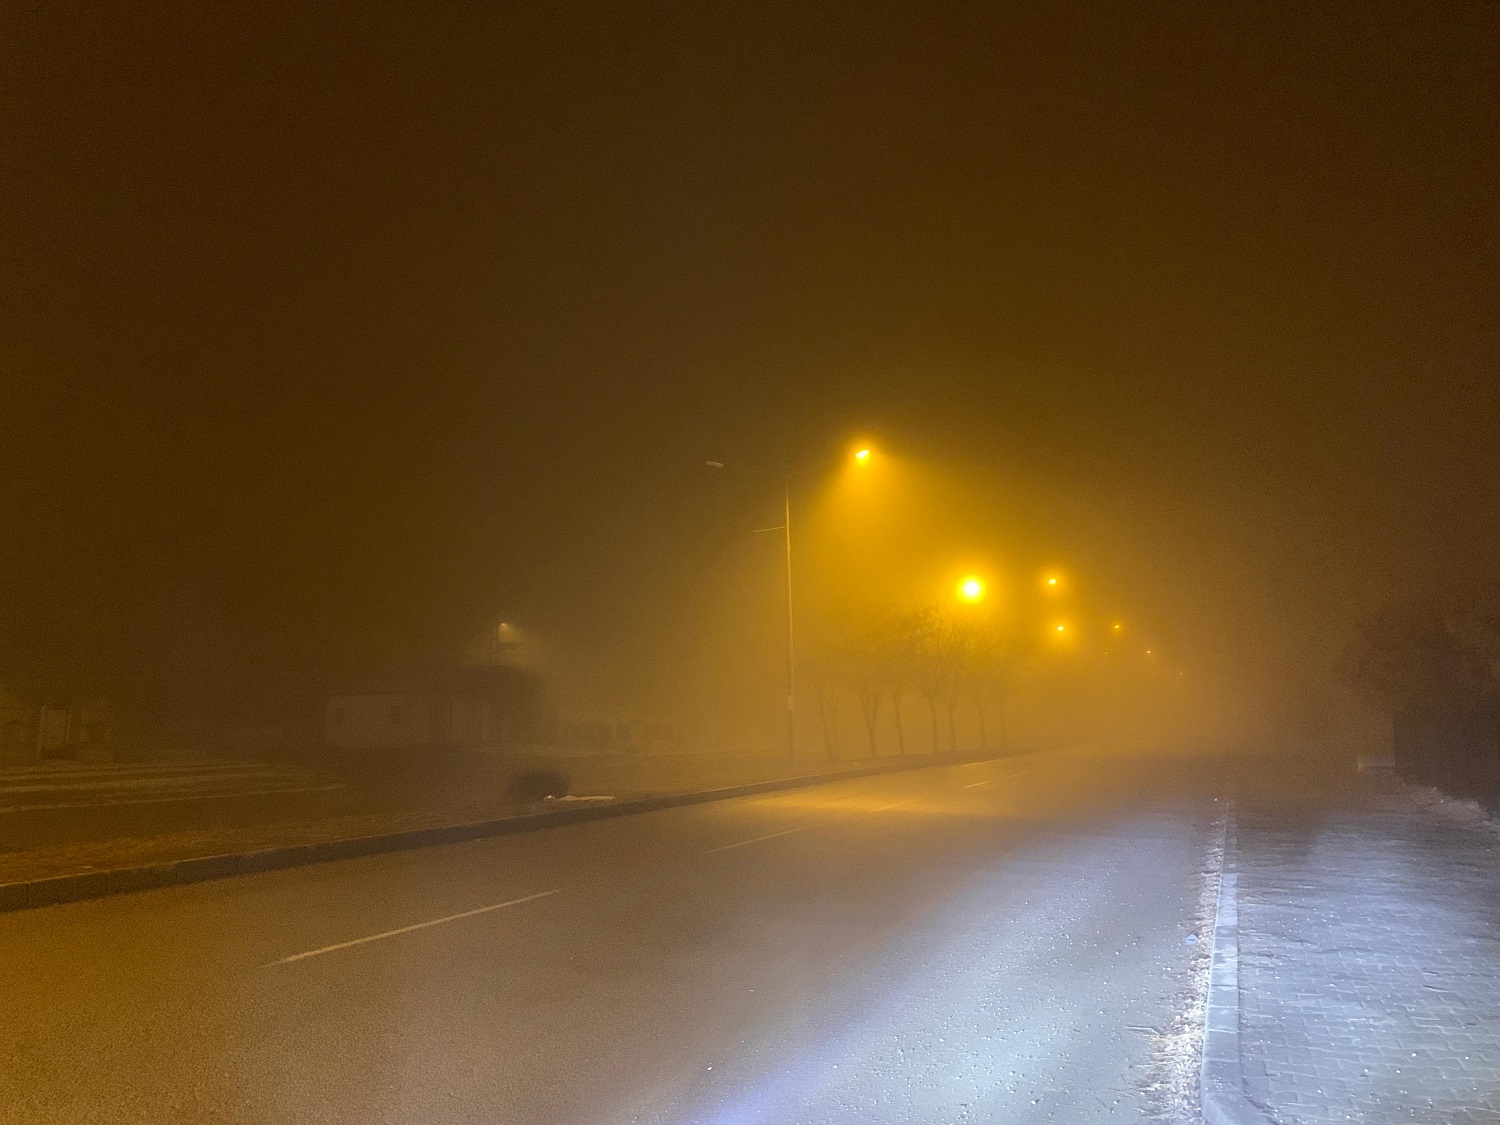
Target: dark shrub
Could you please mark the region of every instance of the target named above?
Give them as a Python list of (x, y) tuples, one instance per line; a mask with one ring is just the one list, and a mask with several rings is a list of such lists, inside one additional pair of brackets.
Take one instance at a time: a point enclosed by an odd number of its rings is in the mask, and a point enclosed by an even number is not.
[(1500, 802), (1500, 708), (1491, 702), (1452, 703), (1409, 708), (1394, 715), (1395, 768), (1402, 780), (1439, 787), (1451, 796), (1474, 797), (1490, 809)]

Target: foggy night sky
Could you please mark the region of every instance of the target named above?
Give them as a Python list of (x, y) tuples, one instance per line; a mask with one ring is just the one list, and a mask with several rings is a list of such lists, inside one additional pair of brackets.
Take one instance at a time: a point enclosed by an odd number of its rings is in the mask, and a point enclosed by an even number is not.
[(703, 482), (705, 457), (767, 469), (830, 458), (859, 435), (994, 493), (1005, 517), (974, 535), (1065, 566), (1174, 640), (1183, 659), (1281, 682), (1321, 676), (1354, 616), (1385, 597), (1490, 583), (1500, 576), (1500, 329), (1496, 329), (1500, 10), (1491, 5), (1090, 5), (1027, 15), (1005, 5), (471, 6), (271, 5), (8, 5), (0, 19), (0, 272), (0, 682), (41, 685), (170, 678), (176, 660), (262, 684), (305, 673), (374, 628), (412, 634), (495, 612), (614, 658), (664, 640), (726, 534), (765, 513)]

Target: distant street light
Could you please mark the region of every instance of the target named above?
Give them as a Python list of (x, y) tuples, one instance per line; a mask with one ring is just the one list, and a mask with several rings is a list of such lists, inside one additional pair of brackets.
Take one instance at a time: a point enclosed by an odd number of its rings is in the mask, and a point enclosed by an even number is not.
[(970, 576), (962, 580), (957, 587), (957, 594), (960, 600), (970, 603), (977, 603), (984, 598), (986, 591), (985, 583), (978, 576)]
[(863, 463), (868, 461), (873, 453), (870, 448), (864, 448), (855, 452), (854, 457), (857, 462)]

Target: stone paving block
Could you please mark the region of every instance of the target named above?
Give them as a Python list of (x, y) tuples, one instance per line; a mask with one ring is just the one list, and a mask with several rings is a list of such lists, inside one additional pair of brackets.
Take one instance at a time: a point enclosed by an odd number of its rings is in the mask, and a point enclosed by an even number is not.
[(1500, 832), (1468, 803), (1445, 801), (1426, 791), (1403, 788), (1356, 805), (1300, 818), (1275, 807), (1241, 803), (1238, 828), (1240, 952), (1241, 1046), (1246, 1093), (1285, 1125), (1479, 1122), (1500, 1125)]

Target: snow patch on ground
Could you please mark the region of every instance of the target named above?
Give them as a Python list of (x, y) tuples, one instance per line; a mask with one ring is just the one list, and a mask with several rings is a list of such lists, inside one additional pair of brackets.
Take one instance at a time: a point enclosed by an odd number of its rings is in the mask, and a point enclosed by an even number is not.
[(1213, 943), (1212, 938), (1224, 852), (1225, 818), (1222, 811), (1213, 823), (1208, 836), (1193, 913), (1183, 939), (1191, 951), (1186, 978), (1174, 1002), (1174, 1015), (1169, 1024), (1152, 1036), (1152, 1056), (1143, 1076), (1144, 1112), (1145, 1119), (1169, 1125), (1199, 1125), (1201, 1120), (1199, 1084)]
[(1472, 798), (1451, 797), (1435, 787), (1401, 783), (1384, 795), (1386, 811), (1404, 812), (1412, 810), (1420, 810), (1456, 826), (1482, 828), (1500, 836), (1500, 822), (1490, 815)]

